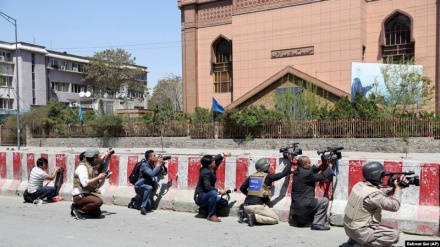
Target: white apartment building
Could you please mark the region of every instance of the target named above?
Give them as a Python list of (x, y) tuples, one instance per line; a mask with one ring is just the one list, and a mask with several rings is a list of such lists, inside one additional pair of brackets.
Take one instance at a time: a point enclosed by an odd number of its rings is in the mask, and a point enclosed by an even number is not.
[[(18, 94), (20, 99), (19, 104), (20, 113), (26, 112), (33, 107), (46, 105), (50, 99), (55, 99), (63, 103), (67, 106), (75, 107), (80, 102), (84, 110), (88, 109), (98, 110), (98, 101), (102, 99), (105, 113), (116, 113), (116, 109), (147, 109), (147, 99), (141, 100), (138, 94), (143, 94), (134, 92), (122, 91), (118, 94), (112, 95), (105, 94), (102, 98), (98, 93), (88, 82), (83, 80), (82, 76), (85, 72), (84, 65), (89, 62), (85, 57), (49, 50), (42, 46), (22, 42), (18, 42), (17, 46), (18, 50), (18, 56), (16, 56), (16, 44), (0, 41), (0, 75), (3, 79), (0, 88), (0, 115), (16, 113), (17, 107), (17, 73), (16, 69), (18, 68)], [(147, 75), (148, 71), (146, 67), (135, 65), (144, 70), (145, 74), (138, 79), (145, 82), (145, 88), (147, 88)]]

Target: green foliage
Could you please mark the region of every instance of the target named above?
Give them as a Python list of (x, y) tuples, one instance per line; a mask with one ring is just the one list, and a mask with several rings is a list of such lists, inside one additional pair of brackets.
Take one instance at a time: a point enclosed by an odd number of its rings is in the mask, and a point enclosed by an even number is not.
[(183, 107), (182, 84), (182, 78), (179, 76), (175, 76), (171, 74), (164, 78), (159, 80), (153, 90), (153, 94), (149, 101), (148, 105), (150, 106), (150, 109), (152, 109), (158, 105), (161, 105), (165, 100), (169, 99), (173, 103), (171, 106), (173, 110), (178, 112), (182, 111)]
[(213, 119), (213, 115), (212, 117), (213, 112), (208, 109), (204, 108), (197, 107), (196, 106), (195, 111), (191, 116), (191, 122), (195, 124), (206, 123), (212, 123)]
[(174, 110), (173, 106), (174, 104), (170, 98), (167, 98), (162, 101), (160, 105), (158, 105), (156, 114), (154, 122), (157, 124), (161, 126), (165, 123), (167, 122), (174, 121), (176, 118), (176, 113)]
[(146, 113), (141, 117), (140, 121), (146, 123), (152, 123), (154, 119), (153, 120), (154, 114), (152, 113), (148, 112)]
[(146, 71), (135, 64), (134, 59), (131, 58), (131, 54), (122, 49), (118, 48), (119, 49), (108, 49), (94, 54), (94, 56), (87, 58), (89, 59), (89, 63), (85, 65), (86, 72), (84, 75), (84, 79), (90, 82), (90, 85), (95, 87), (99, 91), (94, 93), (102, 96), (105, 92), (114, 95), (122, 90), (126, 87), (129, 91), (137, 91), (142, 93), (146, 91), (145, 81), (136, 79), (146, 74)]
[(421, 68), (414, 66), (416, 63), (416, 59), (403, 59), (396, 63), (393, 61), (387, 60), (388, 64), (380, 68), (383, 77), (386, 90), (382, 92), (376, 92), (376, 101), (383, 106), (383, 110), (391, 117), (396, 117), (410, 113), (414, 115), (419, 112), (421, 107), (429, 102), (433, 96), (435, 87), (431, 86), (431, 81), (428, 77), (424, 76)]
[(49, 107), (45, 106), (46, 107), (41, 107), (35, 108), (25, 113), (22, 118), (21, 124), (26, 125), (24, 126), (29, 126), (31, 129), (39, 127), (42, 127), (48, 118), (49, 116)]
[(123, 134), (123, 122), (122, 117), (111, 115), (103, 115), (99, 117), (90, 122), (90, 125), (92, 125), (95, 133), (96, 133), (96, 136), (102, 136), (106, 137), (119, 136), (122, 132)]
[(275, 99), (276, 109), (283, 114), (283, 120), (290, 121), (294, 120), (299, 121), (304, 121), (309, 120), (316, 119), (319, 109), (321, 104), (317, 95), (317, 87), (308, 82), (303, 81), (299, 81), (298, 87), (282, 88), (278, 88), (286, 90), (284, 92), (276, 95)]
[(261, 125), (264, 125), (277, 122), (277, 121), (282, 120), (282, 114), (275, 110), (271, 110), (262, 105), (258, 106), (260, 107), (252, 106), (248, 107), (241, 110), (236, 110), (228, 111), (224, 114), (223, 121), (226, 123), (230, 123), (246, 127), (257, 127)]

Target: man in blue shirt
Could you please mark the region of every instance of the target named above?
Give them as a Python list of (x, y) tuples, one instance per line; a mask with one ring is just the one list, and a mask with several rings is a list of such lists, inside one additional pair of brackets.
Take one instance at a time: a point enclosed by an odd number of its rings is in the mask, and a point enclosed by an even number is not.
[(162, 169), (161, 169), (164, 164), (162, 157), (156, 155), (156, 153), (152, 150), (148, 150), (145, 154), (145, 161), (140, 168), (138, 181), (135, 184), (134, 188), (138, 198), (139, 197), (142, 198), (141, 202), (136, 200), (132, 203), (134, 209), (140, 209), (141, 214), (145, 215), (147, 211), (152, 211), (152, 202), (151, 198), (154, 190), (154, 183), (156, 183), (158, 179), (157, 178)]

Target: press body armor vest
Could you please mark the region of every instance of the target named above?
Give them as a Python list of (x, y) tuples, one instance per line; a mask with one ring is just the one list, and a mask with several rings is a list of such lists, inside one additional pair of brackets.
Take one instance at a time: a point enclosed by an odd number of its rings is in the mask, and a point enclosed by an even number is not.
[(382, 210), (379, 206), (375, 211), (371, 212), (367, 211), (363, 206), (364, 199), (371, 194), (375, 192), (379, 192), (385, 195), (387, 195), (376, 187), (369, 186), (363, 182), (359, 182), (354, 186), (348, 199), (347, 207), (345, 208), (344, 225), (351, 229), (358, 229), (362, 227), (369, 226), (378, 226), (381, 221), (381, 214)]
[[(81, 185), (79, 177), (75, 174), (74, 177), (74, 182), (73, 180), (74, 187), (80, 188), (81, 191), (86, 191), (92, 193), (92, 192), (96, 192), (97, 188), (96, 189), (95, 185), (89, 185), (85, 187), (84, 187)], [(95, 177), (95, 174), (93, 166), (92, 166), (86, 161), (81, 161), (78, 166), (83, 165), (87, 168), (88, 175), (89, 179), (91, 179)], [(97, 182), (96, 185), (98, 184)]]
[(250, 174), (249, 180), (248, 195), (250, 195), (260, 197), (268, 197), (270, 200), (271, 194), (271, 186), (267, 186), (264, 182), (266, 177), (269, 173), (261, 172), (257, 172), (251, 175)]

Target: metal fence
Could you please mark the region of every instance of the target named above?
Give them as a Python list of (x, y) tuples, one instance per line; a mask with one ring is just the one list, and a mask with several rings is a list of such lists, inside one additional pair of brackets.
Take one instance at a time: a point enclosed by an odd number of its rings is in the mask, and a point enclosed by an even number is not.
[(436, 121), (430, 118), (427, 119), (401, 119), (379, 120), (343, 120), (321, 121), (316, 120), (310, 121), (280, 122), (252, 127), (225, 125), (217, 122), (204, 124), (193, 124), (189, 122), (171, 122), (160, 126), (156, 124), (148, 123), (126, 123), (122, 126), (115, 128), (103, 128), (99, 126), (87, 125), (54, 126), (49, 128), (38, 128), (30, 130), (33, 138), (69, 137), (73, 138), (78, 137), (155, 137), (159, 136), (170, 137), (190, 137), (194, 139), (210, 139), (214, 138), (227, 139), (264, 138), (379, 138), (402, 137), (429, 137), (440, 138), (440, 121)]
[[(9, 128), (6, 126), (2, 126), (4, 125), (0, 126), (0, 145), (3, 146), (14, 146), (18, 144), (17, 141), (17, 129), (15, 128)], [(20, 140), (20, 144), (26, 145), (25, 141), (26, 139), (24, 133), (21, 131), (20, 137), (21, 136)]]

